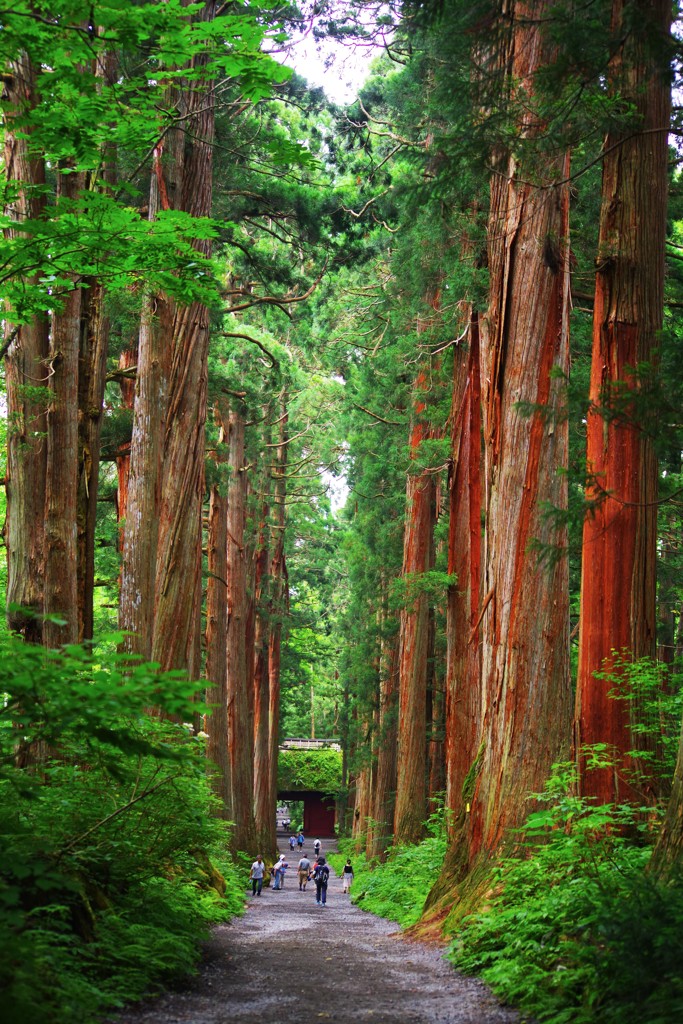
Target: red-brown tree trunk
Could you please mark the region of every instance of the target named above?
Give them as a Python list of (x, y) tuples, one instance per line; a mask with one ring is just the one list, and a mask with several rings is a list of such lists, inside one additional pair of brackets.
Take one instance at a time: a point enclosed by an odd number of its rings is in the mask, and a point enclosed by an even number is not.
[[(4, 532), (8, 563), (8, 576), (6, 596), (8, 627), (35, 644), (42, 641), (45, 542), (44, 535), (45, 487), (47, 463), (46, 424), (48, 374), (49, 324), (46, 317), (35, 317), (26, 324), (14, 326), (8, 310), (5, 322), (5, 336), (9, 346), (5, 360), (8, 422), (6, 483), (7, 511)], [(19, 119), (35, 105), (35, 75), (27, 57), (9, 65), (3, 80), (3, 98), (6, 104), (4, 130), (4, 173), (10, 190), (16, 188), (16, 196), (6, 211), (16, 223), (40, 217), (45, 207), (45, 162), (29, 153), (30, 130), (22, 124), (20, 133), (14, 129), (13, 111)]]
[[(422, 835), (426, 811), (426, 700), (429, 606), (427, 593), (420, 587), (419, 577), (431, 568), (432, 537), (434, 510), (434, 477), (428, 472), (414, 473), (408, 472), (406, 492), (406, 519), (404, 535), (403, 580), (409, 592), (400, 616), (398, 764), (394, 833), (396, 843), (417, 843)], [(425, 408), (424, 393), (427, 387), (427, 375), (422, 371), (416, 380), (415, 391), (421, 396), (416, 402), (410, 440), (411, 458), (416, 458), (422, 441), (430, 435), (430, 425), (424, 420)]]
[[(223, 480), (211, 485), (210, 494), (207, 546), (207, 566), (208, 572), (206, 606), (206, 630), (205, 634), (206, 652), (205, 675), (207, 682), (206, 700), (213, 712), (206, 718), (207, 744), (207, 755), (216, 767), (216, 774), (211, 776), (212, 786), (222, 804), (221, 816), (232, 821), (232, 787), (228, 735), (227, 651), (226, 643), (228, 610), (227, 561), (227, 501)], [(215, 457), (218, 464), (225, 465), (225, 417), (217, 407), (214, 414), (220, 433)]]
[(481, 648), (477, 627), (482, 603), (481, 579), (482, 537), (482, 466), (479, 322), (477, 312), (471, 311), (468, 329), (468, 349), (455, 352), (452, 411), (452, 464), (449, 481), (448, 573), (457, 576), (457, 582), (449, 587), (447, 603), (446, 714), (446, 804), (456, 822), (473, 795), (464, 784), (472, 771), (480, 738), (482, 719)]
[[(511, 154), (498, 154), (492, 179), (488, 243), (490, 283), (490, 304), (481, 328), (481, 369), (485, 462), (485, 532), (482, 553), (482, 605), (476, 620), (482, 647), (482, 723), (480, 755), (473, 775), (470, 811), (464, 823), (458, 878), (463, 878), (462, 895), (478, 876), (477, 867), (496, 853), (526, 816), (528, 793), (542, 789), (553, 762), (569, 747), (571, 721), (568, 646), (569, 629), (566, 530), (547, 514), (548, 507), (566, 508), (567, 417), (563, 413), (564, 383), (557, 375), (568, 372), (568, 185), (568, 160), (559, 155), (544, 159), (542, 177), (531, 160), (522, 164)], [(523, 91), (524, 99), (518, 130), (521, 138), (533, 139), (540, 126), (533, 102), (535, 74), (554, 60), (554, 46), (545, 33), (546, 1), (510, 4), (511, 23), (499, 56), (511, 89)]]
[(227, 504), (227, 551), (228, 615), (226, 639), (227, 657), (228, 723), (231, 766), (233, 816), (235, 823), (233, 845), (236, 850), (252, 850), (256, 839), (253, 809), (253, 740), (247, 686), (252, 674), (247, 672), (246, 654), (247, 578), (245, 530), (245, 511), (246, 486), (244, 458), (245, 450), (245, 425), (243, 412), (231, 407), (228, 426), (228, 462), (229, 474)]
[(609, 75), (624, 101), (632, 104), (639, 117), (637, 126), (607, 137), (604, 148), (601, 216), (595, 293), (589, 415), (587, 419), (587, 498), (593, 503), (584, 523), (575, 745), (609, 743), (615, 758), (613, 767), (588, 772), (579, 756), (582, 791), (602, 802), (640, 801), (653, 795), (652, 785), (631, 775), (638, 763), (624, 755), (639, 745), (631, 729), (629, 701), (611, 700), (608, 692), (616, 687), (615, 680), (595, 679), (595, 673), (613, 668), (613, 652), (630, 659), (655, 654), (656, 620), (655, 594), (657, 465), (654, 448), (647, 426), (648, 412), (636, 400), (641, 387), (637, 367), (652, 362), (662, 320), (667, 191), (667, 130), (670, 108), (669, 68), (653, 50), (667, 39), (672, 6), (664, 0), (632, 4), (614, 0), (612, 8), (615, 33), (623, 29), (626, 7), (638, 9), (647, 32), (625, 32), (624, 50), (615, 57)]

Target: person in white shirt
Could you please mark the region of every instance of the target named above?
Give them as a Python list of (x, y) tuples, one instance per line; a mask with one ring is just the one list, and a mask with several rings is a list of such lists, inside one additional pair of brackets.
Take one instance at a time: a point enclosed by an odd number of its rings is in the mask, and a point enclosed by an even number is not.
[(261, 855), (259, 854), (251, 867), (250, 876), (252, 884), (252, 895), (261, 896), (263, 881), (265, 870), (265, 865)]

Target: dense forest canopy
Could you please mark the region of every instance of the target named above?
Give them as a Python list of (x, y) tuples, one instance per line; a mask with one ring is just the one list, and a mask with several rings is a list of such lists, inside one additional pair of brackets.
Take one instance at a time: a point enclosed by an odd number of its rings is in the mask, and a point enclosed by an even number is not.
[[(313, 3), (122, 0), (13, 2), (0, 13), (2, 88), (3, 481), (6, 615), (0, 719), (2, 801), (0, 947), (12, 1018), (66, 1021), (73, 1005), (84, 1021), (190, 967), (202, 928), (239, 908), (239, 858), (275, 855), (279, 744), (288, 735), (340, 742), (322, 789), (336, 793), (338, 831), (383, 879), (401, 857), (438, 859), (426, 900), (405, 918), (419, 931), (458, 936), (461, 967), (489, 972), (502, 993), (545, 1020), (666, 1021), (683, 1008), (680, 966), (683, 846), (683, 636), (681, 268), (680, 7), (641, 0), (325, 0)], [(548, 961), (508, 972), (491, 962), (515, 961), (497, 923), (534, 899), (557, 924)], [(340, 54), (367, 65), (367, 79), (349, 104), (336, 103), (294, 70), (301, 40), (316, 41), (333, 77)], [(632, 986), (578, 971), (611, 920), (605, 964), (631, 964)], [(574, 872), (593, 896), (546, 909)], [(652, 924), (630, 948), (620, 946), (633, 921), (619, 904)], [(112, 976), (102, 966), (118, 947), (128, 950)], [(546, 980), (558, 965), (570, 972), (565, 989)], [(655, 957), (647, 984), (638, 955)], [(168, 930), (168, 953), (150, 956)], [(31, 980), (50, 963), (44, 986)]]

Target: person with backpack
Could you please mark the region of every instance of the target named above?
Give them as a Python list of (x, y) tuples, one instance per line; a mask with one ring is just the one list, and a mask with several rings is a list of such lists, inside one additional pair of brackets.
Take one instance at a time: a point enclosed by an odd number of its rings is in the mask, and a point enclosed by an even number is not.
[(304, 840), (304, 835), (301, 829), (298, 833), (297, 840), (298, 846), (300, 851), (303, 852)]
[(320, 851), (321, 844), (319, 839), (314, 840), (314, 851), (316, 855), (316, 857), (319, 855)]
[(274, 880), (273, 891), (282, 889), (284, 886), (284, 880), (285, 872), (288, 866), (288, 864), (285, 859), (285, 855), (281, 854), (279, 859), (274, 866)]
[(325, 856), (320, 856), (317, 861), (317, 864), (314, 871), (314, 879), (316, 886), (316, 901), (317, 905), (326, 906), (327, 889), (329, 878), (329, 868), (326, 863)]

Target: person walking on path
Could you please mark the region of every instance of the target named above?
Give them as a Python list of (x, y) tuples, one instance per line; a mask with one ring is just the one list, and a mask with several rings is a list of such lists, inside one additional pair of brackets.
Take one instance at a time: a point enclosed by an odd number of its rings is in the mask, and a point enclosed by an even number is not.
[(342, 892), (346, 893), (350, 893), (353, 880), (353, 870), (350, 859), (347, 859), (342, 872)]
[(314, 874), (314, 878), (316, 886), (316, 901), (317, 905), (326, 906), (327, 889), (329, 878), (329, 868), (326, 863), (325, 856), (319, 856)]
[(250, 879), (252, 883), (252, 895), (261, 897), (265, 869), (265, 865), (261, 855), (259, 854), (251, 867), (250, 874)]
[(295, 836), (291, 835), (289, 839), (290, 850), (292, 851), (295, 849), (296, 841), (297, 841)]
[(304, 851), (303, 850), (304, 842), (304, 835), (302, 831), (299, 831), (297, 838), (298, 847), (300, 852)]
[(285, 855), (281, 854), (279, 859), (274, 866), (274, 881), (273, 890), (278, 890), (283, 889), (285, 872), (288, 865), (285, 859)]
[(317, 857), (320, 853), (320, 850), (321, 844), (319, 839), (314, 840), (314, 851)]
[(300, 891), (305, 891), (311, 868), (311, 862), (304, 854), (299, 861), (298, 866), (298, 878)]

